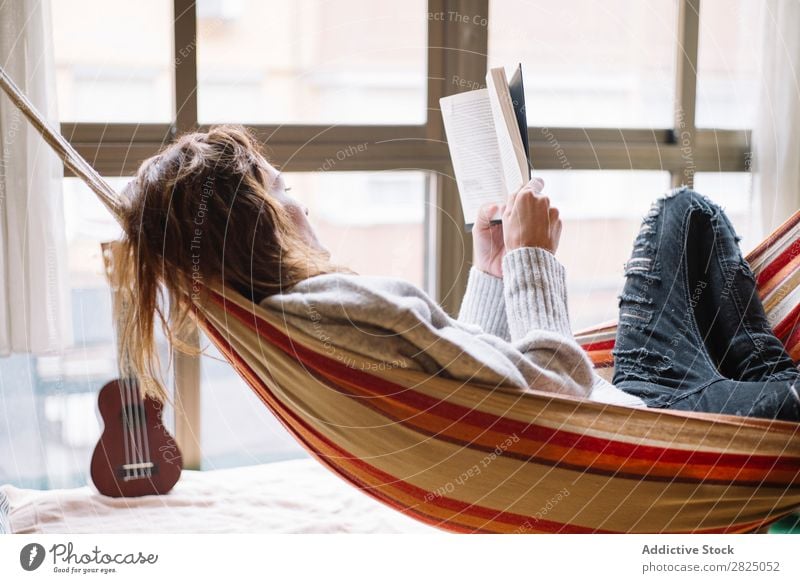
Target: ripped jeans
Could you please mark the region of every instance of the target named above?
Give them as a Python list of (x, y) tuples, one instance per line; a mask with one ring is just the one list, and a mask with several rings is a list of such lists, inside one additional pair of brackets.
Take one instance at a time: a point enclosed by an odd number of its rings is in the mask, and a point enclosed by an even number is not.
[(800, 421), (800, 373), (772, 331), (757, 293), (753, 274), (739, 248), (739, 237), (722, 209), (707, 198), (683, 186), (654, 201), (635, 240), (632, 255), (625, 267), (626, 282), (619, 298), (619, 321), (613, 354), (615, 369), (613, 383), (619, 388), (642, 399), (648, 407), (701, 411), (793, 421)]

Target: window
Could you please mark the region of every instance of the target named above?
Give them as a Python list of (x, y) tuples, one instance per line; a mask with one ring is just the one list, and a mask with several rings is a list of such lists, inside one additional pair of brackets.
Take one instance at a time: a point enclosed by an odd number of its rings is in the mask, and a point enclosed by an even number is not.
[(733, 128), (737, 129), (753, 127), (756, 107), (759, 73), (758, 66), (762, 39), (759, 18), (763, 3), (746, 0), (703, 0), (701, 4), (697, 82), (697, 125), (701, 127)]
[(538, 172), (545, 182), (544, 191), (559, 209), (563, 224), (562, 236), (557, 255), (566, 268), (570, 316), (573, 329), (578, 330), (601, 322), (617, 319), (617, 298), (624, 282), (624, 263), (630, 256), (633, 241), (652, 201), (669, 188), (669, 173), (657, 171), (625, 171), (557, 170)]
[(675, 69), (676, 3), (671, 0), (656, 0), (645, 2), (634, 0), (614, 0), (599, 2), (592, 0), (506, 0), (491, 2), (489, 16), (489, 66), (513, 66), (522, 61), (525, 79), (528, 123), (535, 126), (636, 127), (663, 128), (672, 126)]
[(288, 433), (241, 378), (233, 372), (230, 365), (204, 336), (200, 341), (204, 352), (201, 361), (201, 435), (202, 457), (201, 468), (207, 470), (256, 464), (301, 457), (309, 455)]
[(761, 228), (757, 208), (753, 203), (751, 174), (744, 172), (700, 172), (695, 175), (694, 186), (696, 190), (708, 196), (722, 207), (730, 219), (737, 233), (742, 237), (740, 244), (744, 254), (754, 248), (766, 235)]
[(424, 0), (398, 2), (387, 0), (369, 2), (313, 0), (275, 0), (268, 2), (253, 0), (200, 0), (198, 4), (198, 105), (200, 122), (384, 124), (423, 124), (426, 116), (426, 28)]
[(427, 175), (420, 172), (318, 172), (314, 173), (288, 173), (286, 177), (287, 185), (291, 186), (290, 194), (309, 207), (311, 220), (321, 240), (331, 251), (333, 260), (345, 265), (363, 275), (389, 275), (403, 278), (425, 288), (425, 231)]
[(172, 61), (172, 6), (170, 0), (142, 0), (137, 2), (110, 3), (103, 0), (71, 0), (67, 2), (52, 2), (52, 12), (59, 115), (63, 121), (96, 122), (168, 122), (173, 118)]
[[(133, 4), (75, 0), (53, 3), (59, 105), (63, 129), (107, 175), (130, 175), (141, 160), (157, 151), (170, 133), (218, 122), (248, 122), (286, 173), (294, 195), (310, 207), (310, 217), (337, 258), (361, 273), (396, 275), (425, 287), (451, 313), (457, 313), (466, 281), (469, 240), (460, 221), (460, 208), (438, 109), (438, 97), (482, 83), (487, 66), (524, 64), (533, 163), (565, 218), (560, 255), (568, 270), (571, 314), (575, 329), (616, 317), (616, 300), (630, 246), (650, 202), (672, 184), (688, 182), (725, 206), (748, 248), (760, 235), (753, 229), (747, 160), (756, 96), (754, 47), (759, 44), (754, 3), (743, 0), (608, 0), (492, 0), (470, 3), (379, 0), (372, 2), (309, 0), (145, 0)], [(40, 431), (11, 417), (14, 435), (41, 435), (43, 447), (28, 453), (54, 460), (49, 477), (26, 474), (24, 456), (0, 439), (0, 478), (25, 484), (66, 485), (69, 467), (85, 464), (90, 432), (97, 431), (88, 408), (102, 379), (113, 375), (113, 346), (96, 241), (114, 231), (89, 193), (66, 180), (71, 265), (76, 311), (102, 315), (79, 318), (80, 352), (49, 363), (19, 356), (0, 362), (4, 410), (32, 406), (46, 423)], [(208, 468), (278, 459), (303, 452), (211, 349), (202, 360), (202, 466)], [(76, 394), (49, 401), (48, 377), (74, 363)], [(368, 145), (355, 155), (336, 156), (356, 144)], [(80, 410), (86, 425), (74, 427), (75, 411)], [(602, 248), (586, 262), (586, 248)]]

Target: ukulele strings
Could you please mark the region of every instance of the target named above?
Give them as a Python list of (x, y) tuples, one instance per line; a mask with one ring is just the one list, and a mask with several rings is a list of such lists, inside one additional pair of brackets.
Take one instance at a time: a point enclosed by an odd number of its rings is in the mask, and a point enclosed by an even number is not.
[(133, 421), (131, 429), (134, 445), (133, 476), (136, 480), (140, 477), (139, 472), (141, 466), (137, 465), (141, 462), (141, 450), (139, 436), (138, 434), (140, 425), (138, 417), (138, 405), (134, 407), (133, 392), (132, 382), (126, 377), (125, 382), (127, 397), (130, 404)]
[(128, 377), (123, 377), (121, 384), (124, 388), (125, 396), (123, 400), (125, 409), (128, 413), (128, 421), (126, 433), (129, 433), (129, 440), (131, 444), (131, 459), (128, 460), (128, 467), (126, 471), (126, 476), (130, 479), (139, 479), (141, 448), (139, 443), (138, 430), (139, 430), (138, 407), (134, 407), (133, 390), (132, 384)]
[(153, 466), (150, 454), (149, 437), (147, 428), (145, 424), (146, 423), (145, 406), (145, 398), (141, 395), (138, 383), (135, 388), (137, 396), (137, 400), (141, 403), (141, 411), (142, 421), (140, 425), (143, 439), (142, 440), (143, 454), (144, 452), (143, 461), (147, 464), (145, 473), (148, 477), (152, 477), (152, 473)]
[[(122, 405), (123, 427), (123, 436), (125, 456), (125, 466), (129, 466), (131, 463), (131, 457), (130, 452), (133, 448), (131, 431), (130, 414), (128, 407), (126, 403), (127, 397), (127, 390), (124, 379), (118, 384), (118, 388), (120, 395), (120, 401)], [(129, 469), (126, 467), (123, 477), (127, 477)]]
[(143, 426), (143, 402), (136, 386), (131, 379), (127, 378), (124, 380), (129, 400), (132, 406), (132, 414), (134, 418), (134, 426), (132, 430), (135, 447), (134, 451), (135, 455), (134, 464), (134, 478), (138, 479), (146, 476), (145, 459), (146, 452), (144, 446), (144, 440), (143, 436), (146, 433)]

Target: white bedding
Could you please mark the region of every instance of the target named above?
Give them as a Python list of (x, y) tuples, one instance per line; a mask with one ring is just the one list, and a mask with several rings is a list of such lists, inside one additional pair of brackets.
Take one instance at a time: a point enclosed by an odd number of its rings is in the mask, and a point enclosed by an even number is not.
[(16, 488), (8, 485), (0, 487), (0, 500), (3, 493), (8, 498), (10, 531), (16, 533), (398, 533), (404, 532), (435, 533), (442, 532), (413, 520), (373, 499), (346, 483), (313, 459), (301, 459), (232, 469), (200, 472), (184, 471), (179, 482), (168, 495), (118, 499), (101, 496), (92, 487), (43, 491)]

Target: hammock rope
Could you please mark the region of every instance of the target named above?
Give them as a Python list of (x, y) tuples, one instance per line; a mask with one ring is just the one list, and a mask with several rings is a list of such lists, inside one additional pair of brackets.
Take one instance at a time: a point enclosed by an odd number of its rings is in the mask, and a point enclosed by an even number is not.
[[(736, 416), (617, 406), (537, 391), (522, 393), (509, 387), (487, 387), (386, 365), (337, 346), (335, 352), (321, 339), (290, 328), (281, 315), (264, 309), (229, 289), (211, 284), (204, 304), (195, 303), (195, 317), (203, 330), (266, 406), (314, 458), (350, 484), (392, 508), (422, 522), (453, 532), (585, 533), (600, 532), (722, 533), (756, 531), (800, 508), (800, 424)], [(777, 333), (796, 362), (800, 354), (800, 211), (747, 257), (757, 275), (759, 294)], [(120, 198), (62, 136), (52, 129), (0, 67), (0, 85), (75, 174), (82, 177), (115, 216), (119, 216)], [(575, 335), (600, 371), (610, 372), (615, 324), (609, 323)]]
[(57, 154), (66, 168), (84, 181), (90, 189), (94, 192), (115, 218), (119, 218), (121, 214), (121, 197), (99, 173), (79, 154), (68, 140), (59, 132), (55, 130), (10, 77), (2, 67), (0, 67), (0, 86), (12, 102), (23, 114), (45, 141)]

